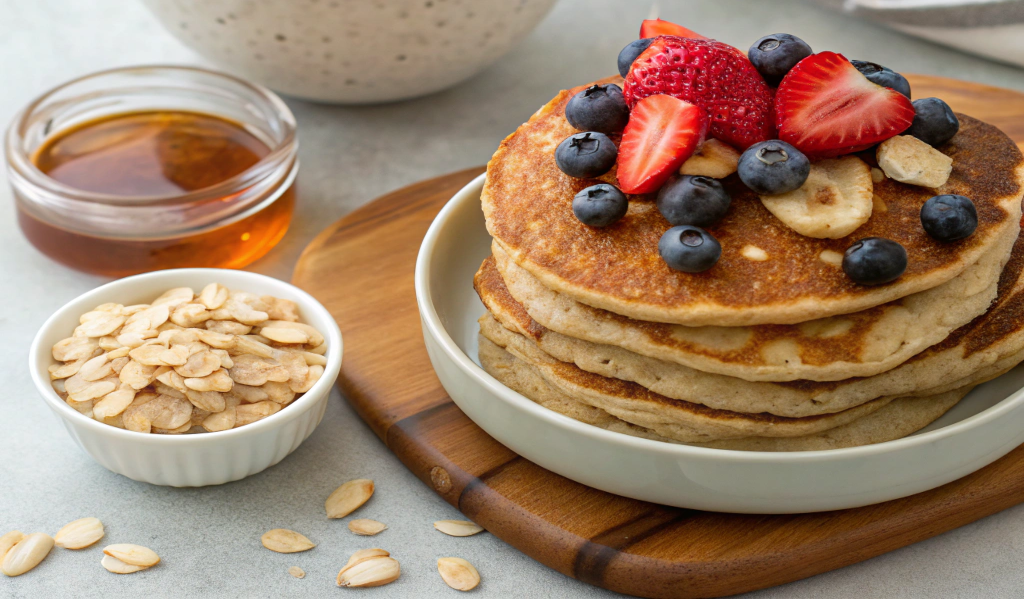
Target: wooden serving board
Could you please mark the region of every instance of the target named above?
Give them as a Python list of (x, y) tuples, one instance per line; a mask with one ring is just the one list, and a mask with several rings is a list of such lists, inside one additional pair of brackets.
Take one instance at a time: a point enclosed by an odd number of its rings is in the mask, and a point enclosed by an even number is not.
[[(720, 597), (777, 585), (848, 565), (947, 531), (1024, 501), (1024, 446), (986, 468), (940, 488), (903, 499), (852, 510), (804, 515), (734, 515), (670, 508), (608, 494), (565, 479), (516, 455), (477, 427), (450, 400), (432, 370), (423, 343), (413, 284), (413, 269), (420, 241), (442, 204), (483, 169), (474, 168), (412, 185), (377, 199), (328, 228), (309, 245), (295, 268), (294, 283), (310, 292), (333, 313), (344, 335), (346, 350), (339, 385), (358, 413), (385, 443), (423, 482), (470, 518), (526, 554), (564, 574), (607, 589), (643, 597), (674, 598)], [(997, 124), (1019, 143), (1024, 142), (1024, 93), (940, 78), (915, 76), (911, 80), (916, 97), (941, 96), (957, 110)]]

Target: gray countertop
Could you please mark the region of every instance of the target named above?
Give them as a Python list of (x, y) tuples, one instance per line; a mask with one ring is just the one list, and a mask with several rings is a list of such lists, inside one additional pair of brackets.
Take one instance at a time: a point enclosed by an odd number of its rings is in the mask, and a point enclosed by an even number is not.
[[(457, 540), (433, 531), (431, 522), (460, 516), (396, 460), (339, 396), (333, 397), (322, 425), (295, 453), (273, 468), (239, 482), (211, 488), (175, 489), (141, 484), (106, 471), (79, 450), (34, 392), (26, 367), (26, 350), (39, 324), (64, 302), (105, 281), (58, 266), (34, 250), (18, 232), (7, 186), (0, 188), (0, 277), (3, 301), (0, 316), (0, 531), (53, 532), (72, 519), (95, 515), (107, 525), (107, 541), (140, 543), (158, 551), (164, 563), (148, 572), (119, 577), (102, 570), (98, 547), (76, 552), (56, 549), (39, 568), (17, 579), (0, 578), (0, 597), (66, 597), (197, 596), (264, 597), (334, 596), (348, 592), (335, 588), (333, 579), (351, 551), (371, 545), (348, 532), (343, 522), (324, 519), (323, 500), (342, 481), (363, 476), (376, 480), (375, 498), (358, 513), (391, 526), (371, 543), (388, 548), (403, 564), (403, 577), (390, 586), (362, 591), (364, 596), (438, 597), (455, 595), (440, 580), (433, 565), (438, 556), (468, 556), (485, 580), (476, 593), (485, 597), (581, 597), (614, 595), (551, 571), (489, 534)], [(384, 106), (349, 108), (288, 101), (299, 122), (301, 143), (300, 203), (291, 229), (280, 245), (250, 269), (288, 280), (301, 248), (327, 224), (385, 192), (428, 177), (484, 163), (503, 138), (560, 89), (611, 74), (618, 49), (631, 39), (650, 8), (650, 2), (562, 0), (528, 40), (488, 71), (455, 88), (426, 98)], [(64, 80), (100, 69), (139, 63), (208, 64), (165, 32), (149, 13), (132, 0), (40, 0), (0, 3), (0, 57), (4, 65), (0, 97), (0, 121), (7, 122), (31, 97)], [(767, 598), (1020, 597), (1024, 592), (1020, 556), (1024, 550), (1024, 507), (1017, 507), (949, 533), (850, 567), (748, 596)], [(1024, 90), (1024, 71), (974, 58), (791, 0), (660, 0), (661, 16), (744, 48), (761, 35), (781, 31), (798, 34), (813, 46), (883, 63), (895, 69), (949, 76)], [(314, 551), (286, 556), (262, 549), (258, 536), (274, 527), (296, 528), (320, 544)], [(294, 564), (306, 569), (306, 579), (296, 580), (285, 572)]]

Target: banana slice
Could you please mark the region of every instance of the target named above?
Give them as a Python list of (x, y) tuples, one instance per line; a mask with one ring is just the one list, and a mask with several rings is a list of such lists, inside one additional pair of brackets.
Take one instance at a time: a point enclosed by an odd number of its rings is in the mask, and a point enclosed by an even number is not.
[(719, 179), (724, 178), (731, 174), (736, 172), (740, 153), (730, 146), (714, 138), (709, 138), (680, 168), (679, 174), (684, 175), (704, 176)]
[(922, 141), (909, 135), (891, 137), (878, 146), (876, 157), (879, 165), (886, 175), (894, 180), (913, 185), (931, 188), (937, 188), (945, 184), (951, 172), (953, 159)]
[(873, 207), (873, 186), (870, 167), (855, 155), (836, 159), (823, 160), (812, 164), (810, 173), (804, 185), (794, 191), (784, 194), (760, 197), (763, 205), (776, 217), (796, 232), (808, 237), (836, 239), (850, 234), (870, 218)]

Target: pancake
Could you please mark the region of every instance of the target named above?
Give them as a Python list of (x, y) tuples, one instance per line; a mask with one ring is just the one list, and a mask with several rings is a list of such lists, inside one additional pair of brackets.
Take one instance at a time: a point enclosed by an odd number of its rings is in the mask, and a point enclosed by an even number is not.
[(941, 342), (927, 349), (893, 370), (870, 377), (833, 382), (794, 381), (781, 383), (753, 382), (722, 375), (708, 373), (666, 361), (649, 358), (614, 346), (592, 343), (550, 331), (532, 319), (508, 292), (489, 258), (475, 277), (475, 286), (492, 317), (482, 318), (482, 327), (489, 337), (501, 337), (501, 331), (493, 329), (487, 318), (497, 319), (499, 327), (517, 334), (502, 341), (511, 344), (510, 338), (530, 344), (559, 361), (571, 363), (588, 372), (637, 383), (660, 395), (724, 410), (755, 413), (762, 412), (795, 418), (842, 411), (883, 396), (928, 395), (978, 383), (1012, 367), (1024, 360), (1024, 251), (1017, 251), (1005, 268), (999, 283), (999, 297), (989, 312), (955, 331)]
[[(940, 417), (972, 389), (967, 387), (933, 396), (898, 398), (868, 415), (843, 425), (814, 434), (794, 437), (749, 437), (688, 444), (723, 449), (754, 451), (806, 451), (843, 448), (878, 443), (904, 437), (923, 428)], [(607, 430), (658, 441), (677, 443), (680, 442), (660, 435), (650, 429), (629, 423), (577, 400), (549, 384), (535, 369), (486, 339), (481, 339), (480, 360), (485, 370), (505, 385), (540, 405), (569, 417)]]
[(596, 343), (617, 345), (646, 356), (671, 361), (704, 371), (755, 381), (815, 380), (824, 381), (870, 376), (892, 369), (986, 311), (996, 297), (998, 282), (1014, 239), (1006, 239), (981, 257), (980, 261), (943, 285), (859, 312), (791, 325), (754, 325), (743, 327), (697, 327), (640, 321), (582, 304), (547, 288), (511, 260), (498, 244), (492, 244), (496, 265), (511, 294), (537, 322), (556, 332)]
[[(783, 417), (766, 413), (746, 413), (715, 409), (700, 404), (667, 398), (634, 383), (597, 375), (580, 369), (572, 364), (561, 362), (534, 348), (511, 343), (502, 348), (522, 362), (533, 368), (549, 385), (572, 398), (605, 411), (629, 423), (649, 429), (659, 435), (682, 442), (702, 442), (751, 436), (790, 437), (813, 434), (846, 424), (871, 413), (889, 403), (894, 398), (880, 398), (841, 412), (797, 418)], [(502, 346), (493, 339), (482, 337), (481, 344), (485, 340)], [(520, 351), (524, 346), (531, 351)]]
[[(632, 196), (628, 213), (621, 221), (601, 229), (585, 226), (574, 217), (571, 206), (574, 195), (597, 180), (572, 178), (559, 171), (553, 157), (557, 144), (576, 131), (563, 118), (566, 101), (586, 86), (562, 92), (503, 142), (488, 164), (486, 184), (480, 197), (489, 232), (516, 262), (549, 288), (582, 303), (636, 319), (696, 326), (742, 326), (756, 324), (790, 324), (868, 309), (946, 283), (978, 261), (985, 252), (1018, 233), (1020, 216), (1024, 159), (1015, 144), (996, 127), (961, 114), (959, 134), (938, 150), (953, 158), (953, 170), (947, 183), (936, 191), (885, 179), (874, 186), (878, 206), (869, 220), (848, 237), (834, 240), (803, 237), (779, 222), (734, 175), (722, 181), (733, 197), (728, 214), (708, 231), (722, 243), (722, 258), (708, 271), (696, 274), (673, 271), (658, 255), (658, 240), (670, 226), (654, 206), (653, 196)], [(893, 283), (865, 287), (852, 282), (839, 267), (821, 260), (823, 250), (842, 254), (856, 239), (878, 236), (896, 240), (906, 248), (910, 260), (906, 272)], [(937, 193), (958, 193), (973, 199), (980, 219), (976, 232), (966, 239), (943, 244), (926, 235), (919, 222), (921, 204)], [(745, 246), (753, 246), (768, 254), (764, 262), (744, 258)], [(615, 183), (614, 170), (601, 178)]]

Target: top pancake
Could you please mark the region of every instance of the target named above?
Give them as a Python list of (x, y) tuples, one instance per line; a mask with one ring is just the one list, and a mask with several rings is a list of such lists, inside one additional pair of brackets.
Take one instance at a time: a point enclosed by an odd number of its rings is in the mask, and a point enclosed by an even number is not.
[[(1020, 200), (1024, 182), (1024, 158), (1014, 143), (996, 127), (960, 114), (960, 132), (940, 150), (954, 159), (949, 181), (937, 191), (885, 179), (873, 188), (886, 208), (875, 211), (870, 220), (845, 239), (815, 239), (799, 235), (771, 215), (735, 175), (723, 181), (734, 199), (726, 218), (708, 229), (722, 244), (722, 257), (712, 269), (697, 275), (670, 270), (656, 249), (661, 236), (671, 226), (656, 209), (652, 195), (632, 196), (627, 216), (607, 228), (591, 228), (577, 221), (570, 207), (575, 194), (598, 180), (576, 179), (563, 174), (555, 165), (554, 150), (561, 141), (575, 132), (564, 117), (564, 105), (582, 87), (562, 92), (501, 144), (489, 163), (481, 200), (489, 232), (513, 259), (546, 286), (583, 303), (635, 319), (695, 326), (739, 326), (757, 324), (790, 324), (867, 309), (948, 282), (1002, 240), (1017, 233), (1021, 212)], [(863, 286), (852, 282), (841, 269), (820, 259), (825, 249), (841, 254), (856, 240), (872, 235), (896, 240), (906, 248), (910, 260), (906, 272), (895, 282), (880, 286)], [(920, 226), (919, 212), (924, 201), (939, 193), (957, 193), (973, 199), (980, 219), (976, 233), (967, 239), (949, 243), (935, 242)], [(749, 244), (767, 252), (768, 260), (758, 262), (743, 257), (740, 250)], [(601, 180), (615, 183), (614, 169)]]

